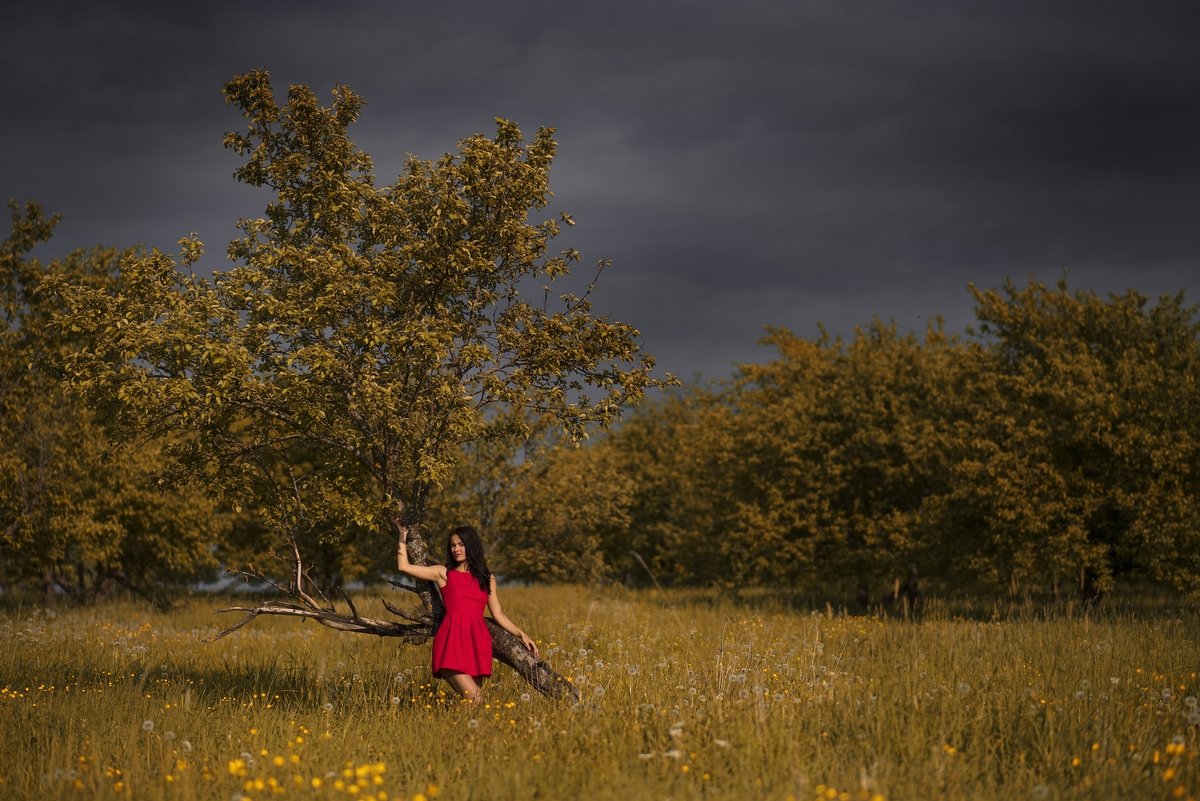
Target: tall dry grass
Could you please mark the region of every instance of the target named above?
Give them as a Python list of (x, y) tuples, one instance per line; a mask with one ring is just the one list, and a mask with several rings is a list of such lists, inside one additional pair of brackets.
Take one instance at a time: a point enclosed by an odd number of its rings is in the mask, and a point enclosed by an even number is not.
[(1200, 627), (1193, 613), (1164, 611), (973, 621), (931, 608), (922, 622), (791, 611), (762, 598), (748, 605), (714, 593), (649, 593), (564, 587), (506, 589), (505, 610), (538, 640), (550, 663), (576, 683), (584, 701), (574, 707), (536, 697), (503, 665), (486, 689), (488, 705), (477, 709), (454, 702), (428, 675), (428, 650), (282, 619), (264, 619), (212, 645), (200, 641), (222, 625), (211, 613), (222, 601), (200, 597), (167, 614), (129, 603), (70, 610), (9, 609), (0, 623), (0, 798), (262, 799), (267, 797), (410, 799), (872, 799), (1067, 799), (1196, 798), (1200, 791), (1198, 683)]

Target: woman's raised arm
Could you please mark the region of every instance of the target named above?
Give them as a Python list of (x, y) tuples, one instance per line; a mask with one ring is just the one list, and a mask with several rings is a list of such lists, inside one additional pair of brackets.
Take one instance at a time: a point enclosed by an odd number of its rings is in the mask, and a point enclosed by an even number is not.
[(426, 566), (413, 564), (408, 560), (406, 538), (402, 538), (398, 541), (397, 552), (397, 566), (400, 571), (416, 578), (435, 582), (440, 588), (446, 584), (446, 566), (438, 565)]

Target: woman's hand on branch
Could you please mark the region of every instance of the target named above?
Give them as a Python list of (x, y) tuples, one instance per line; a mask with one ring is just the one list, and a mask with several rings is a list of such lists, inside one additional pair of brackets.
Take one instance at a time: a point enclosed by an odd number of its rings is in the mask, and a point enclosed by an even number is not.
[(539, 650), (536, 644), (529, 636), (522, 632), (520, 638), (525, 648), (532, 652), (533, 656), (536, 658), (540, 658)]

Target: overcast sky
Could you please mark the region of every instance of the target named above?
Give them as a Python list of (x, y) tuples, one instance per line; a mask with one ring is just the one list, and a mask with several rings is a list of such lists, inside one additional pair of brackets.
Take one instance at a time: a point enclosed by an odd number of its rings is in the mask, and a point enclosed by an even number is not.
[(380, 182), (392, 180), (407, 153), (435, 159), (469, 133), (492, 133), (497, 115), (515, 120), (530, 135), (540, 124), (558, 128), (559, 156), (551, 176), (557, 204), (578, 222), (568, 241), (589, 260), (614, 260), (597, 294), (597, 309), (636, 325), (661, 367), (683, 377), (727, 375), (735, 364), (772, 356), (757, 341), (768, 323), (815, 337), (818, 322), (843, 335), (875, 315), (919, 331), (938, 313), (957, 331), (973, 317), (966, 286), (1067, 278), (1072, 287), (1107, 292), (1134, 288), (1152, 296), (1182, 288), (1194, 303), (1200, 296), (1200, 3), (1016, 0), (765, 2), (534, 2), (206, 2), (185, 4), (25, 3), (6, 8), (0, 38), (0, 195), (38, 201), (64, 218), (47, 256), (89, 244), (144, 244), (172, 251), (181, 235), (198, 232), (216, 269), (238, 216), (259, 216), (264, 198), (231, 179), (239, 160), (220, 143), (241, 121), (219, 90), (233, 74), (268, 68), (281, 95), (289, 84), (308, 84), (326, 100), (334, 83), (348, 84), (369, 102), (352, 137), (373, 156)]

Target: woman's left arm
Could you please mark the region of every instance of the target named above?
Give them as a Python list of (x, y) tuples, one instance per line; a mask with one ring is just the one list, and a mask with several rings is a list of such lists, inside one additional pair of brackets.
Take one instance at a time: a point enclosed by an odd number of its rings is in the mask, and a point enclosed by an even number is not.
[(513, 623), (503, 612), (497, 593), (495, 575), (490, 578), (490, 590), (487, 605), (489, 612), (498, 625), (521, 640), (524, 646), (533, 653), (535, 658), (539, 657), (539, 651), (537, 646), (527, 634)]

